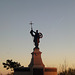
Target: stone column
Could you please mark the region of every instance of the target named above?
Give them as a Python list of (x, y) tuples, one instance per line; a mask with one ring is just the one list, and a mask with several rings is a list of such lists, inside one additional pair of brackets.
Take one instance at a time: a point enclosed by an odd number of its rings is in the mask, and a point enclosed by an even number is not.
[(45, 67), (43, 63), (41, 57), (41, 53), (43, 53), (39, 51), (39, 48), (34, 48), (33, 52), (30, 54), (32, 54), (32, 58), (30, 63), (29, 66), (31, 68), (44, 68)]

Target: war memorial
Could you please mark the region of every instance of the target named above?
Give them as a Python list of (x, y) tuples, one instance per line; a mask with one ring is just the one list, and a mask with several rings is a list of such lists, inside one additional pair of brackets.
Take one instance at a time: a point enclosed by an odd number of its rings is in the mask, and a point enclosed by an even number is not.
[(35, 31), (37, 32), (33, 31), (32, 24), (33, 24), (31, 21), (30, 25), (31, 23), (31, 31), (30, 32), (31, 36), (35, 39), (33, 40), (35, 47), (33, 48), (33, 52), (30, 54), (32, 54), (32, 58), (30, 64), (29, 63), (28, 67), (23, 67), (15, 68), (14, 71), (14, 75), (57, 75), (57, 68), (45, 67), (45, 65), (43, 63), (41, 56), (42, 52), (40, 50), (39, 46), (40, 38), (44, 37), (43, 36), (43, 34), (38, 32), (38, 30)]

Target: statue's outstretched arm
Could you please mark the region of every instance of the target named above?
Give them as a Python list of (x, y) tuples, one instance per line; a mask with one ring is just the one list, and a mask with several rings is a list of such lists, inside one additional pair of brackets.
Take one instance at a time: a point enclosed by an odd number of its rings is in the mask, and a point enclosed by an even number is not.
[(33, 37), (34, 36), (33, 32), (35, 31), (31, 30), (30, 33)]
[(37, 33), (35, 31), (32, 32)]

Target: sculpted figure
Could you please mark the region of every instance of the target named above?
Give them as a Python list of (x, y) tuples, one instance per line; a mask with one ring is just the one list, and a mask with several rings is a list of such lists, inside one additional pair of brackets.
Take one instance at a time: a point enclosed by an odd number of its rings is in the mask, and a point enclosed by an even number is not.
[(30, 33), (32, 36), (33, 37), (34, 37), (33, 43), (34, 41), (35, 48), (38, 48), (40, 40), (40, 38), (44, 37), (43, 36), (42, 33), (38, 33), (38, 30), (36, 30), (36, 32), (31, 29)]

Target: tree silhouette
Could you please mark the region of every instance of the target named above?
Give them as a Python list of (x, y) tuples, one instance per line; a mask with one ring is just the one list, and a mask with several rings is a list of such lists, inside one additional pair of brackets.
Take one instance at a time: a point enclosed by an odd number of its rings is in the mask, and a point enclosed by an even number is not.
[(6, 67), (7, 71), (9, 69), (11, 69), (11, 71), (15, 70), (13, 69), (19, 67), (24, 67), (20, 65), (22, 64), (19, 63), (8, 59), (7, 61), (6, 59), (6, 63), (2, 63), (5, 69)]
[(59, 73), (58, 75), (75, 75), (75, 69), (69, 68), (66, 72), (64, 71)]

